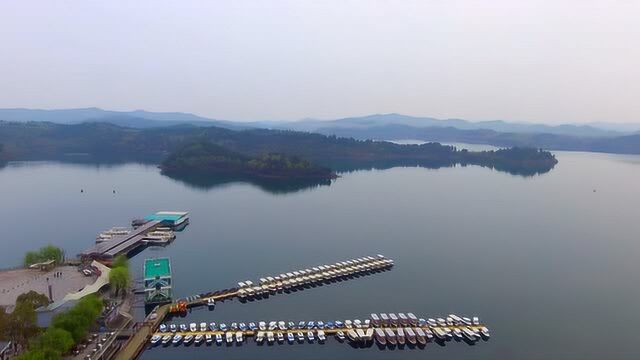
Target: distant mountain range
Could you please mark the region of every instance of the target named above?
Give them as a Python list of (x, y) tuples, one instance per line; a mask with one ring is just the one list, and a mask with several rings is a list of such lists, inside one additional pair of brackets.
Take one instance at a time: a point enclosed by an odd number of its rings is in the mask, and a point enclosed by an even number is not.
[(10, 121), (17, 122), (38, 121), (65, 124), (74, 124), (88, 122), (102, 122), (130, 128), (155, 128), (171, 126), (190, 126), (203, 127), (214, 126), (236, 130), (256, 128), (310, 132), (360, 139), (385, 140), (410, 139), (444, 142), (461, 142), (493, 145), (498, 146), (526, 146), (557, 150), (591, 151), (640, 154), (640, 124), (625, 124), (595, 123), (587, 125), (566, 124), (562, 125), (552, 125), (510, 122), (501, 120), (476, 122), (460, 119), (442, 119), (409, 116), (400, 114), (380, 114), (331, 120), (306, 119), (297, 121), (268, 121), (238, 122), (207, 118), (188, 113), (172, 112), (164, 113), (139, 110), (126, 112), (105, 110), (97, 108), (78, 109), (44, 110), (20, 109), (0, 109), (0, 121)]
[(211, 119), (188, 113), (174, 112), (151, 112), (142, 110), (128, 111), (128, 112), (105, 110), (97, 108), (60, 109), (54, 110), (11, 108), (7, 109), (0, 109), (0, 121), (23, 122), (34, 121), (49, 122), (61, 124), (74, 124), (86, 122), (103, 122), (121, 126), (136, 128), (148, 128), (181, 125), (204, 126), (217, 126), (234, 129), (247, 128), (243, 123)]
[[(491, 130), (499, 132), (528, 133), (544, 133), (561, 135), (580, 136), (617, 136), (634, 131), (629, 128), (625, 131), (589, 125), (579, 125), (567, 124), (554, 126), (550, 125), (509, 122), (499, 120), (474, 122), (461, 119), (440, 119), (425, 117), (416, 117), (399, 114), (377, 114), (368, 116), (345, 118), (334, 120), (315, 120), (311, 119), (278, 125), (278, 127), (284, 127), (296, 130), (317, 132), (318, 131), (326, 132), (326, 129), (343, 129), (348, 128), (353, 130), (395, 126), (400, 126), (416, 128), (447, 127), (465, 130)], [(640, 129), (640, 125), (638, 125), (636, 130)]]

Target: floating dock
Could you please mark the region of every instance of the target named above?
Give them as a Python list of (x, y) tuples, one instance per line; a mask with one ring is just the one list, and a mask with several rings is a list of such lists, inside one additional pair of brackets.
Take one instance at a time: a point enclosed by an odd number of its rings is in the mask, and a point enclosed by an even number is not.
[(188, 224), (189, 220), (188, 212), (160, 212), (149, 216), (144, 220), (134, 221), (134, 229), (128, 232), (126, 232), (103, 239), (92, 247), (79, 254), (81, 259), (86, 260), (112, 261), (117, 255), (125, 255), (140, 247), (149, 243), (148, 234), (153, 232), (159, 228), (166, 227), (173, 229), (181, 229)]

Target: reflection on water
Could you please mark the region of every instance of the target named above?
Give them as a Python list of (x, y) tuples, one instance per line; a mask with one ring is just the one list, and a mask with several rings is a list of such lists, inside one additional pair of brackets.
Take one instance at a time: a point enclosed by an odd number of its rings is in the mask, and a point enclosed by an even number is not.
[(384, 170), (399, 167), (418, 167), (430, 169), (450, 168), (458, 166), (479, 166), (507, 173), (518, 176), (528, 177), (547, 173), (553, 169), (546, 166), (540, 167), (533, 167), (530, 165), (507, 163), (498, 163), (493, 165), (487, 164), (475, 164), (463, 163), (446, 159), (438, 160), (440, 159), (426, 160), (422, 159), (400, 160), (393, 159), (389, 160), (366, 161), (348, 160), (340, 160), (324, 162), (321, 164), (331, 168), (338, 172), (352, 172), (362, 170)]
[[(163, 175), (197, 189), (206, 190), (234, 183), (247, 183), (273, 194), (291, 193), (331, 185), (333, 180), (325, 179), (280, 179), (246, 176), (224, 176), (226, 175), (188, 173), (182, 174), (164, 174)], [(418, 167), (431, 169), (450, 168), (458, 166), (472, 166), (469, 164), (453, 162), (449, 160), (397, 160), (368, 161), (344, 160), (323, 162), (321, 165), (330, 167), (339, 173), (347, 173), (365, 170), (383, 170), (398, 167)], [(476, 165), (519, 176), (528, 177), (550, 172), (550, 168), (534, 168), (506, 163), (493, 166), (489, 165)]]
[[(329, 186), (335, 181), (340, 181), (340, 178), (334, 180), (324, 179), (281, 179), (245, 176), (209, 175), (187, 173), (179, 175), (162, 173), (162, 175), (195, 189), (208, 190), (236, 183), (245, 183), (250, 184), (266, 192), (273, 194), (283, 194), (315, 189), (320, 187)], [(391, 159), (387, 160), (366, 161), (356, 160), (333, 160), (320, 162), (321, 165), (329, 167), (338, 173), (347, 173), (365, 170), (384, 170), (399, 167), (418, 167), (430, 169), (451, 168), (458, 166), (468, 166), (475, 165), (518, 176), (527, 177), (543, 174), (549, 172), (551, 168), (534, 168), (506, 163), (493, 165), (459, 163), (449, 159), (419, 160), (404, 160)], [(65, 157), (57, 162), (79, 167), (87, 167), (99, 169), (107, 169), (120, 167), (129, 164), (138, 164), (155, 167), (153, 162), (126, 162), (115, 159), (103, 159), (99, 161), (86, 157), (69, 158)], [(32, 162), (28, 161), (10, 162), (12, 167), (31, 167), (51, 163), (46, 161)], [(0, 163), (0, 171), (4, 165)]]
[(207, 175), (199, 174), (186, 174), (182, 175), (168, 174), (163, 175), (194, 188), (202, 190), (207, 190), (228, 185), (235, 183), (248, 183), (272, 194), (279, 194), (290, 193), (318, 188), (318, 187), (331, 185), (332, 180), (328, 179), (279, 179), (258, 177), (244, 176)]

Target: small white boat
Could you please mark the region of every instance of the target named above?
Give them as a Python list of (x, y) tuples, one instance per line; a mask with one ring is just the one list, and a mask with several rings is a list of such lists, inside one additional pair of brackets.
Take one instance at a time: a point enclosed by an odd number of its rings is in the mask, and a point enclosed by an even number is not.
[(173, 336), (172, 344), (176, 345), (180, 343), (183, 339), (182, 335), (178, 335), (180, 334)]
[(303, 332), (298, 332), (297, 334), (297, 338), (298, 342), (302, 343), (305, 340)]
[(309, 342), (313, 342), (315, 339), (315, 337), (313, 331), (309, 331), (308, 330), (307, 335)]
[(215, 306), (215, 299), (211, 298), (208, 298), (207, 301), (207, 306), (210, 308), (208, 309), (213, 309)]
[(205, 322), (201, 322), (200, 325), (200, 331), (202, 332), (207, 331), (207, 323)]
[(394, 326), (398, 325), (399, 321), (399, 320), (395, 313), (391, 313), (389, 314), (390, 324)]
[(344, 332), (340, 331), (339, 330), (336, 334), (336, 336), (340, 342), (344, 341), (345, 340), (345, 336)]
[(405, 344), (405, 339), (406, 341), (405, 334), (402, 328), (397, 328), (397, 340), (399, 344)]
[(325, 334), (323, 330), (318, 330), (317, 334), (318, 340), (319, 342), (323, 343), (326, 339), (326, 338)]
[(431, 329), (427, 328), (424, 331), (426, 335), (428, 341), (429, 340), (430, 340), (434, 338), (434, 334)]
[(366, 328), (366, 330), (364, 330), (365, 336), (365, 341), (372, 341), (373, 339), (374, 332), (373, 328)]
[(445, 340), (447, 339), (446, 332), (444, 331), (440, 328), (437, 327), (433, 329), (433, 332), (436, 337), (441, 340)]
[(171, 333), (175, 333), (177, 330), (177, 326), (175, 324), (171, 324), (169, 327), (169, 329)]
[(374, 336), (376, 341), (381, 345), (386, 345), (386, 341), (385, 332), (380, 328), (375, 328), (374, 331)]
[(269, 344), (271, 344), (275, 341), (274, 334), (274, 333), (270, 331), (268, 332), (267, 333), (267, 340)]
[(352, 328), (353, 326), (353, 322), (350, 320), (345, 320), (344, 322), (344, 326), (347, 328)]
[(266, 322), (262, 321), (261, 320), (258, 324), (258, 328), (262, 331), (264, 331), (267, 329), (267, 325)]
[(207, 345), (211, 344), (213, 340), (213, 336), (210, 334), (206, 334), (205, 337), (205, 341)]
[(233, 342), (233, 332), (230, 331), (225, 333), (225, 340), (227, 344), (229, 344)]
[(480, 330), (480, 334), (486, 339), (490, 338), (490, 336), (489, 329), (486, 327), (482, 327)]
[(357, 341), (359, 339), (357, 334), (353, 329), (349, 329), (347, 332), (347, 337), (352, 341)]
[(287, 328), (285, 321), (279, 321), (278, 324), (278, 329), (281, 330), (286, 330)]
[(416, 333), (416, 338), (419, 344), (425, 345), (427, 341), (426, 337), (426, 333), (419, 327), (417, 327), (414, 329), (415, 335)]
[(241, 331), (237, 331), (235, 335), (237, 343), (243, 343), (244, 339), (243, 336), (243, 332)]
[(256, 335), (256, 342), (258, 343), (262, 343), (264, 340), (265, 336), (263, 331), (258, 331)]
[(285, 339), (283, 334), (282, 332), (278, 332), (277, 335), (277, 339), (278, 343), (283, 343)]
[(196, 345), (201, 344), (204, 340), (204, 336), (201, 334), (199, 334), (195, 336), (194, 341)]
[(380, 324), (381, 322), (382, 326), (386, 326), (389, 325), (389, 318), (387, 314), (385, 313), (381, 313), (380, 316)]
[(418, 325), (419, 319), (412, 313), (407, 313), (407, 316), (409, 320), (409, 323), (413, 326), (414, 326)]
[(287, 335), (287, 339), (289, 343), (293, 343), (295, 341), (295, 337), (293, 333), (292, 332), (288, 332)]
[(196, 332), (197, 330), (197, 324), (195, 323), (190, 323), (189, 328), (190, 331), (192, 332)]
[(167, 345), (172, 340), (172, 336), (170, 335), (164, 335), (166, 336), (162, 337), (162, 343), (163, 345)]
[(478, 317), (473, 317), (472, 320), (473, 325), (480, 325), (480, 322)]
[(417, 341), (416, 336), (416, 335), (413, 330), (409, 327), (407, 327), (403, 329), (406, 335), (406, 340), (407, 338), (408, 342), (415, 345)]
[(399, 323), (404, 326), (405, 326), (409, 324), (409, 320), (405, 313), (398, 313)]
[(158, 335), (153, 335), (155, 336), (152, 336), (150, 341), (152, 345), (156, 345), (159, 344), (162, 339), (162, 336)]
[(220, 345), (221, 343), (222, 345), (223, 339), (223, 338), (221, 334), (219, 333), (218, 332), (215, 336), (216, 344)]
[(184, 343), (185, 345), (189, 345), (194, 339), (194, 336), (190, 334), (184, 337)]
[(448, 317), (452, 319), (453, 319), (455, 325), (460, 325), (462, 322), (462, 318), (454, 314), (450, 314)]
[(159, 331), (165, 333), (163, 332), (167, 332), (167, 325), (165, 324), (161, 324), (159, 327)]
[(397, 337), (393, 330), (389, 328), (385, 328), (385, 330), (386, 340), (391, 344), (396, 344), (397, 342)]
[(462, 329), (462, 333), (464, 337), (473, 342), (473, 341), (477, 340), (476, 335), (476, 333), (469, 328), (467, 327), (463, 328)]

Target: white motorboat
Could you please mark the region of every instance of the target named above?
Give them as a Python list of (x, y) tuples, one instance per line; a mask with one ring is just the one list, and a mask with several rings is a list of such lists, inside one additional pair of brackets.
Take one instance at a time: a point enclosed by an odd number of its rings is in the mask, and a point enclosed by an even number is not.
[(376, 341), (381, 345), (386, 345), (386, 339), (384, 330), (380, 328), (374, 328), (374, 336)]

